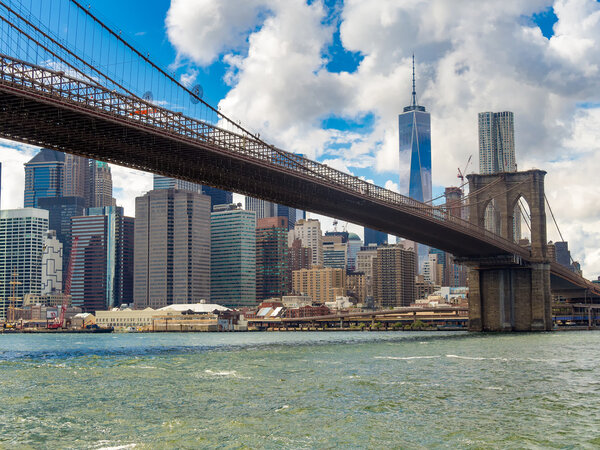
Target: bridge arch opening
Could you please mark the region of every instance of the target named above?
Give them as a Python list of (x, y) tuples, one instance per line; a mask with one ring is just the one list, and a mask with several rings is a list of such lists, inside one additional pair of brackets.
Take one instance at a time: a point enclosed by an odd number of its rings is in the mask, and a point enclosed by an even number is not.
[(531, 210), (528, 202), (524, 196), (520, 194), (515, 201), (513, 208), (512, 233), (514, 242), (520, 244), (525, 245), (530, 244), (532, 239), (531, 234)]
[(499, 235), (501, 234), (501, 214), (497, 200), (493, 197), (487, 204), (484, 210), (484, 214), (483, 221), (484, 226), (487, 230)]

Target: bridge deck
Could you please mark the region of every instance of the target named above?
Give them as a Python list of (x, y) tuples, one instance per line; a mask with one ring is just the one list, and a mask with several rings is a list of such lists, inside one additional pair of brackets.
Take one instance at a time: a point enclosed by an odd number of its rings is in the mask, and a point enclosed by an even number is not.
[[(528, 250), (471, 223), (449, 215), (443, 210), (416, 201), (297, 155), (274, 148), (252, 136), (237, 134), (123, 94), (5, 56), (0, 56), (0, 136), (13, 140), (51, 148), (120, 165), (213, 186), (334, 217), (429, 245), (462, 257), (490, 257), (509, 254), (527, 261), (531, 258)], [(579, 288), (600, 289), (554, 262), (551, 268), (554, 275)], [(141, 110), (151, 110), (152, 114), (140, 114)]]

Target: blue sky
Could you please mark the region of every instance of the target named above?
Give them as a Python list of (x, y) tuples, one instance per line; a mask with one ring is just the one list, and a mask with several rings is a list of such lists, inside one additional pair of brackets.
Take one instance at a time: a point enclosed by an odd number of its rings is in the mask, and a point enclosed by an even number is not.
[[(166, 32), (165, 19), (170, 6), (167, 2), (152, 0), (144, 3), (143, 7), (137, 2), (126, 2), (114, 0), (96, 0), (92, 6), (92, 10), (114, 27), (123, 31), (129, 40), (135, 44), (137, 48), (148, 51), (152, 59), (164, 68), (172, 67), (177, 58), (177, 50), (170, 42)], [(340, 31), (342, 1), (328, 0), (324, 2), (325, 15), (322, 22), (334, 28), (330, 42), (322, 50), (322, 55), (326, 62), (325, 66), (327, 71), (333, 73), (347, 72), (352, 73), (356, 71), (364, 57), (360, 52), (347, 50), (341, 42)], [(228, 67), (220, 54), (215, 61), (207, 65), (196, 64), (188, 58), (184, 58), (182, 66), (177, 70), (180, 75), (191, 67), (199, 70), (197, 80), (204, 90), (204, 99), (209, 103), (216, 106), (233, 87), (224, 82)], [(320, 120), (320, 128), (363, 134), (372, 132), (375, 119), (374, 112), (368, 111), (356, 117), (346, 117), (334, 114), (324, 116)], [(523, 21), (537, 25), (548, 40), (553, 34), (553, 25), (558, 21), (552, 7), (548, 7), (528, 16), (523, 16)], [(354, 167), (353, 174), (372, 180), (382, 185), (391, 178), (389, 173), (376, 173), (368, 167)], [(350, 142), (329, 144), (319, 159), (324, 160), (330, 157), (335, 157), (351, 146)], [(434, 188), (434, 197), (443, 193), (444, 186), (438, 183)], [(410, 99), (410, 86), (404, 86), (406, 102)], [(234, 49), (234, 53), (243, 53), (243, 49)], [(399, 113), (404, 104), (398, 106)]]

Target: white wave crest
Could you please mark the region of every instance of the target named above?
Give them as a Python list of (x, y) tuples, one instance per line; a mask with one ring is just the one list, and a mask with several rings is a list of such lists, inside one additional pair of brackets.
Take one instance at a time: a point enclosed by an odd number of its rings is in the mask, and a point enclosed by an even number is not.
[(478, 360), (476, 361), (485, 360), (493, 360), (504, 361), (508, 361), (508, 359), (506, 358), (494, 357), (473, 357), (456, 355), (448, 354), (446, 356), (447, 358), (451, 358), (469, 360)]
[(134, 448), (138, 445), (134, 443), (131, 444), (122, 445), (118, 446), (104, 447), (99, 448), (98, 450), (121, 450)]
[(440, 358), (440, 355), (428, 355), (426, 356), (409, 356), (405, 357), (385, 356), (376, 356), (375, 359), (379, 359), (398, 360), (405, 360), (426, 359), (431, 359)]
[(210, 369), (206, 369), (204, 372), (209, 375), (213, 376), (224, 377), (230, 377), (242, 379), (251, 379), (251, 377), (247, 377), (236, 374), (238, 373), (234, 370), (230, 371), (214, 371)]

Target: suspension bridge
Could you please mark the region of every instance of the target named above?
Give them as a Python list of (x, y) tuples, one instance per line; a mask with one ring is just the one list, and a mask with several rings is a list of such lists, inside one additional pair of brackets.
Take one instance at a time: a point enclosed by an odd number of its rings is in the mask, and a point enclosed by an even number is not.
[[(472, 330), (550, 330), (551, 289), (565, 296), (576, 298), (600, 297), (600, 288), (577, 274), (549, 259), (547, 251), (545, 201), (542, 171), (507, 173), (491, 176), (470, 175), (470, 221), (463, 220), (443, 208), (419, 202), (268, 143), (205, 101), (198, 86), (186, 86), (178, 81), (175, 74), (163, 69), (125, 39), (121, 30), (109, 26), (87, 7), (74, 0), (0, 0), (0, 136), (11, 140), (54, 149), (128, 167), (225, 189), (344, 220), (435, 247), (453, 254), (462, 262), (470, 266), (470, 317)], [(530, 206), (532, 245), (528, 248), (515, 244), (510, 226), (515, 205), (524, 198)], [(483, 227), (484, 209), (494, 199), (500, 206), (503, 226), (499, 235)]]

